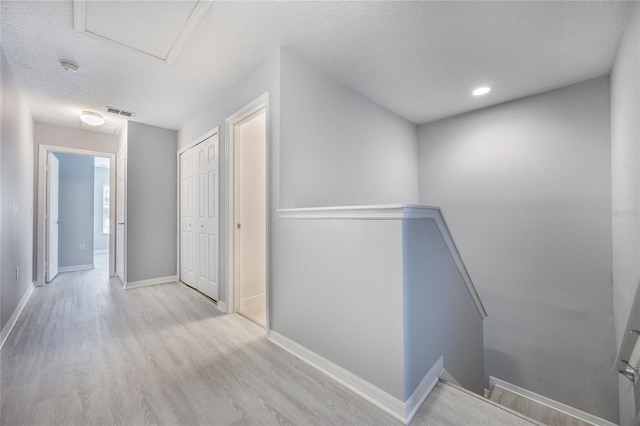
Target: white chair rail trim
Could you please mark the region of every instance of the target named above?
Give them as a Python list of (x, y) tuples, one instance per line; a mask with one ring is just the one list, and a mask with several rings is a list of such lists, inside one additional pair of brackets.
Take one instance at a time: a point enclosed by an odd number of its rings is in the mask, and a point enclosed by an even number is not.
[(283, 209), (278, 209), (278, 219), (304, 219), (311, 220), (330, 219), (353, 220), (401, 220), (430, 219), (434, 220), (440, 231), (464, 282), (482, 318), (486, 318), (487, 314), (453, 239), (445, 220), (439, 207), (409, 204), (398, 204), (394, 205), (371, 205), (305, 208)]

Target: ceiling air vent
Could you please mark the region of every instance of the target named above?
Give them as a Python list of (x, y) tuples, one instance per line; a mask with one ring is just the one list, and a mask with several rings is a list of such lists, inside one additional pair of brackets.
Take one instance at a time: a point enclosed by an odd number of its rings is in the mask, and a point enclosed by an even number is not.
[(133, 116), (135, 114), (132, 112), (126, 111), (111, 107), (107, 106), (106, 109), (109, 113), (113, 113), (114, 114), (123, 116), (129, 118)]

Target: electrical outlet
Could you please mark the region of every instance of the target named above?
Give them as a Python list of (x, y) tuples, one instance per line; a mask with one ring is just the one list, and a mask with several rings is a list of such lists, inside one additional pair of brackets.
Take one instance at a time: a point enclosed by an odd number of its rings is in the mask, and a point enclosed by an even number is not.
[(79, 246), (79, 250), (82, 251), (86, 250), (86, 247), (84, 243), (80, 243)]

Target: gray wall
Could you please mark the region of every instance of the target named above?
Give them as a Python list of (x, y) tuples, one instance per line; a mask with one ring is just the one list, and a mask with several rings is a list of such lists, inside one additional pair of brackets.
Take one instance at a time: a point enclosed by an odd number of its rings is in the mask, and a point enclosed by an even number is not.
[[(110, 172), (109, 168), (103, 167), (95, 167), (94, 170), (94, 251), (103, 251), (109, 249), (109, 234), (103, 234), (103, 186), (109, 183)], [(111, 228), (109, 232), (114, 232)], [(111, 224), (109, 225), (112, 227), (115, 225)]]
[[(271, 192), (270, 205), (271, 219), (271, 242), (272, 258), (274, 258), (278, 240), (276, 211), (278, 207), (279, 158), (280, 100), (280, 49), (277, 49), (261, 61), (251, 72), (244, 76), (230, 89), (204, 110), (197, 113), (194, 118), (184, 125), (178, 133), (178, 148), (187, 146), (199, 137), (219, 125), (220, 138), (219, 157), (224, 160), (227, 154), (225, 148), (225, 120), (237, 111), (262, 95), (268, 92), (270, 104), (268, 122), (269, 142), (270, 172), (269, 176)], [(226, 247), (228, 240), (226, 233), (227, 213), (224, 200), (228, 198), (225, 165), (223, 161), (221, 165), (220, 194), (221, 217), (220, 264), (220, 301), (227, 301), (226, 289), (227, 283), (226, 279), (227, 267)]]
[[(0, 328), (4, 327), (20, 301), (32, 284), (33, 234), (34, 144), (34, 122), (25, 100), (18, 88), (4, 52), (0, 49), (1, 78), (0, 147)], [(16, 278), (16, 267), (20, 269)]]
[(483, 395), (483, 375), (484, 367), (483, 350), (483, 320), (469, 292), (434, 220), (430, 219), (403, 220), (403, 288), (405, 335), (404, 339), (405, 355), (405, 399), (409, 397), (429, 370), (438, 359), (443, 355), (444, 367), (462, 386), (479, 394)]
[[(94, 247), (93, 239), (94, 235), (94, 160), (92, 156), (60, 153), (56, 153), (59, 163), (59, 223), (58, 251), (59, 259), (58, 263), (60, 267), (87, 265), (93, 265)], [(78, 249), (80, 244), (85, 244), (85, 250)]]
[(127, 237), (126, 263), (127, 267), (127, 282), (131, 282), (177, 275), (176, 259), (177, 251), (176, 245), (177, 219), (177, 172), (176, 161), (177, 135), (176, 131), (141, 124), (130, 121), (128, 125), (127, 160)]
[[(632, 7), (611, 73), (611, 131), (612, 173), (612, 210), (614, 302), (617, 343), (619, 345), (629, 317), (631, 306), (640, 278), (640, 101), (640, 4), (635, 3)], [(620, 378), (620, 400), (621, 424), (629, 424), (633, 415), (633, 393), (631, 385), (627, 380)]]
[(416, 203), (418, 198), (417, 184), (418, 179), (417, 148), (416, 144), (417, 128), (414, 124), (381, 107), (360, 93), (340, 84), (311, 63), (283, 48), (281, 60), (281, 122), (280, 207), (300, 207), (390, 204), (397, 203)]
[(286, 260), (286, 267), (279, 268), (278, 278), (272, 289), (271, 328), (281, 334), (362, 378), (400, 400), (405, 401), (403, 345), (402, 274), (402, 220), (300, 220), (281, 220), (279, 239), (282, 258)]
[(429, 124), (419, 126), (420, 203), (441, 206), (459, 249), (489, 314), (485, 322), (485, 373), (612, 421), (618, 418), (617, 378), (612, 366), (616, 355), (612, 306), (611, 227), (607, 211), (611, 205), (611, 174), (609, 132), (609, 79), (601, 78)]

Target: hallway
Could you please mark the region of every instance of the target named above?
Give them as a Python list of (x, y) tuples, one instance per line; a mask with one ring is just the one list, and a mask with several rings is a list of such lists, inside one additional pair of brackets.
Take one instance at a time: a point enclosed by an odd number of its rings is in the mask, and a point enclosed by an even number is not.
[(61, 274), (50, 284), (37, 288), (2, 350), (1, 394), (2, 402), (0, 423), (13, 425), (76, 424), (241, 424), (311, 423), (324, 424), (395, 424), (394, 420), (370, 404), (267, 341), (261, 328), (238, 315), (221, 315), (214, 305), (182, 284), (165, 284), (125, 291), (117, 280), (106, 278), (106, 263), (98, 261), (99, 269)]

